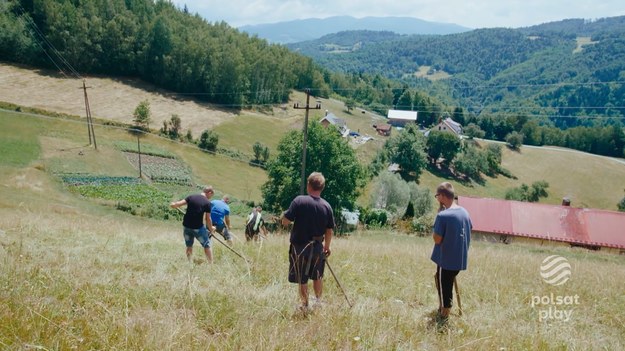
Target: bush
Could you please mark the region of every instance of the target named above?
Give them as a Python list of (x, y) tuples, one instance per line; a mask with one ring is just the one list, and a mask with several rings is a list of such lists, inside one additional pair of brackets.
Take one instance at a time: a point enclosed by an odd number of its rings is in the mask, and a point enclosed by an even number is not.
[(203, 150), (214, 152), (216, 151), (219, 139), (219, 137), (217, 133), (213, 131), (208, 130), (204, 130), (201, 134), (200, 138), (198, 142), (198, 147)]
[(386, 210), (381, 209), (377, 209), (361, 208), (360, 211), (359, 221), (365, 225), (371, 227), (378, 228), (386, 226), (388, 221), (388, 214)]
[(434, 215), (431, 213), (426, 214), (426, 215), (416, 218), (412, 222), (412, 229), (416, 234), (421, 236), (425, 236), (432, 233), (434, 221)]

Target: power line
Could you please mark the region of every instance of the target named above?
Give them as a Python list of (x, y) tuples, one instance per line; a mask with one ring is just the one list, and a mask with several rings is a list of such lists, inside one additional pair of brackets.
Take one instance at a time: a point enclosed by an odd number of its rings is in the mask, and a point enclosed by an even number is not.
[[(45, 36), (31, 17), (27, 13), (23, 7), (17, 1), (17, 5), (23, 13), (18, 18), (23, 21), (25, 17), (27, 20), (25, 23), (38, 34), (41, 39), (52, 51), (65, 66), (77, 79), (82, 79), (81, 75), (77, 71), (63, 56)], [(33, 36), (33, 40), (37, 41), (37, 37)], [(47, 51), (40, 45), (39, 46), (43, 49), (41, 50)], [(49, 54), (45, 54), (52, 60)], [(53, 62), (57, 67), (58, 69), (58, 65), (54, 62)], [(28, 32), (32, 35), (30, 31)]]

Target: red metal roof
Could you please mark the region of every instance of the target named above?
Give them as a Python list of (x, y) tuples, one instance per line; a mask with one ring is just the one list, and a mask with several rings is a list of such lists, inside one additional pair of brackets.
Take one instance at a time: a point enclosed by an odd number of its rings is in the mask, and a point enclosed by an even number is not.
[(605, 210), (578, 208), (567, 206), (561, 206), (487, 198), (459, 197), (458, 204), (467, 209), (471, 217), (474, 231), (534, 238), (605, 247), (620, 248), (625, 249), (625, 213)]

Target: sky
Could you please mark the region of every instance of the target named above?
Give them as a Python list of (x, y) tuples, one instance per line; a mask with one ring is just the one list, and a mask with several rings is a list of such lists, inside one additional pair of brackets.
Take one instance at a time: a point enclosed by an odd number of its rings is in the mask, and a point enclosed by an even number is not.
[(433, 22), (452, 23), (471, 28), (483, 28), (502, 27), (515, 28), (572, 18), (594, 19), (625, 15), (625, 1), (621, 0), (403, 0), (322, 0), (314, 1), (292, 0), (171, 0), (181, 8), (186, 4), (190, 13), (197, 13), (210, 22), (224, 21), (234, 27), (257, 24), (281, 22), (309, 18), (324, 18), (334, 16), (371, 17), (384, 17), (391, 16), (412, 17)]

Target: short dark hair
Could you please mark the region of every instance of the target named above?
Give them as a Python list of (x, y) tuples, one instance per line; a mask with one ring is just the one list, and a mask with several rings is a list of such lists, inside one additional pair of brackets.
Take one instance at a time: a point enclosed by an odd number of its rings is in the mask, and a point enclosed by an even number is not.
[(311, 187), (312, 189), (316, 191), (320, 191), (324, 189), (325, 185), (325, 178), (322, 173), (318, 172), (314, 172), (309, 175), (307, 182)]
[(452, 184), (448, 182), (443, 182), (437, 187), (436, 192), (438, 194), (444, 196), (449, 199), (454, 199), (455, 197), (455, 192), (454, 188)]

